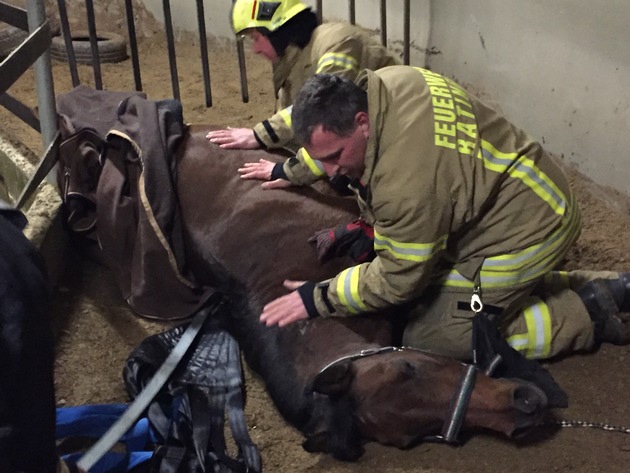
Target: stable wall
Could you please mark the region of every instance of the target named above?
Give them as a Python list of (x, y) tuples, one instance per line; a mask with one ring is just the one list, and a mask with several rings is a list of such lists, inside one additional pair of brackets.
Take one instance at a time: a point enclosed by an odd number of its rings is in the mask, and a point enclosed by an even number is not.
[[(422, 66), (425, 62), (425, 50), (428, 39), (431, 4), (431, 0), (411, 0), (410, 13), (411, 18), (410, 39), (410, 63)], [(234, 35), (230, 23), (231, 0), (204, 0), (205, 21), (207, 33), (216, 37), (233, 39)], [(404, 0), (387, 0), (387, 32), (389, 47), (402, 53)], [(366, 28), (373, 30), (380, 40), (380, 0), (355, 0), (355, 19), (356, 23)], [(194, 2), (184, 4), (171, 2), (171, 15), (174, 27), (197, 32), (198, 23), (196, 6)], [(349, 8), (346, 0), (323, 0), (324, 19), (329, 20), (342, 20), (347, 21), (349, 17)], [(147, 10), (153, 14), (158, 21), (164, 23), (164, 17), (162, 9), (163, 0), (141, 0)], [(316, 0), (302, 0), (315, 10), (317, 4)]]
[(581, 0), (533, 0), (523, 1), (501, 0), (437, 0), (432, 2), (432, 10), (430, 43), (439, 53), (428, 57), (428, 67), (486, 91), (507, 117), (546, 144), (546, 148), (562, 156), (597, 183), (608, 185), (630, 195), (630, 172), (628, 168), (628, 151), (630, 147), (630, 48), (626, 47), (630, 39), (630, 3), (626, 0), (601, 0), (597, 2)]
[[(630, 31), (626, 24), (630, 18), (630, 2), (626, 0), (600, 0), (596, 2), (584, 0), (411, 0), (410, 64), (424, 66), (454, 78), (492, 102), (516, 125), (525, 129), (548, 148), (597, 182), (630, 194), (630, 184), (626, 153), (630, 146), (630, 95), (627, 90), (630, 83)], [(233, 39), (228, 20), (231, 1), (206, 2), (207, 33)], [(403, 19), (403, 0), (388, 0), (388, 38), (391, 48), (402, 51)], [(380, 0), (356, 0), (356, 22), (368, 28), (378, 30)], [(194, 31), (197, 26), (195, 4), (172, 3), (174, 26)], [(325, 0), (323, 6), (325, 19), (348, 19), (348, 2)], [(158, 19), (162, 18), (162, 0), (144, 0), (145, 5)], [(306, 1), (314, 7), (316, 2)]]

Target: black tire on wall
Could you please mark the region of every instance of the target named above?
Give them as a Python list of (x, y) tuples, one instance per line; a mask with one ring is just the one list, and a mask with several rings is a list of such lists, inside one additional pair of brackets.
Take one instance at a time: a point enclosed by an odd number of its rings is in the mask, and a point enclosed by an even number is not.
[[(115, 33), (107, 32), (102, 33), (100, 31), (97, 35), (97, 41), (100, 63), (116, 63), (128, 59), (126, 40), (123, 36)], [(72, 34), (72, 43), (77, 63), (84, 64), (92, 64), (92, 53), (89, 39), (89, 35), (87, 31), (78, 31)], [(55, 36), (52, 40), (50, 50), (52, 58), (61, 61), (68, 62), (68, 56), (63, 36)]]
[(27, 37), (27, 33), (15, 27), (11, 26), (7, 26), (0, 29), (0, 57), (5, 57), (21, 43)]
[[(7, 56), (20, 44), (26, 39), (28, 35), (27, 32), (15, 27), (4, 23), (0, 23), (0, 58), (3, 58)], [(55, 20), (49, 19), (51, 28), (51, 33), (53, 36), (59, 34), (59, 23)]]

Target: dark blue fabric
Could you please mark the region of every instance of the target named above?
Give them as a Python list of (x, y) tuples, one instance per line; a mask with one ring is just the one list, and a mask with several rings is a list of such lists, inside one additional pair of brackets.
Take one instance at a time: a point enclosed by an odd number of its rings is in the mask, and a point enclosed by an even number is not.
[[(85, 437), (98, 439), (123, 415), (127, 408), (127, 404), (96, 404), (57, 408), (57, 420), (56, 435), (58, 439), (73, 437)], [(125, 446), (127, 453), (109, 452), (90, 469), (90, 473), (124, 473), (152, 458), (153, 451), (147, 447), (157, 442), (146, 418), (140, 418), (119, 441)], [(64, 460), (76, 463), (80, 459), (84, 452), (74, 452), (61, 456)]]
[[(130, 471), (134, 468), (150, 460), (153, 455), (153, 451), (144, 451), (140, 452), (133, 452), (126, 454), (109, 452), (90, 469), (90, 473), (125, 473)], [(62, 458), (65, 461), (75, 463), (81, 458), (82, 453), (72, 453), (74, 454), (63, 455)]]

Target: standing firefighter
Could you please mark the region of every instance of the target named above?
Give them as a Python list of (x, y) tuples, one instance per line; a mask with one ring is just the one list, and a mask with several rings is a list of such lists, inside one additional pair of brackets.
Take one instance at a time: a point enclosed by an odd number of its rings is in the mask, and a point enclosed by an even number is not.
[(630, 311), (630, 273), (553, 272), (577, 238), (581, 229), (580, 213), (566, 176), (540, 144), (451, 80), (422, 68), (398, 66), (364, 72), (355, 82), (323, 73), (308, 81), (299, 94), (292, 111), (294, 134), (312, 157), (322, 162), (328, 176), (337, 173), (350, 177), (364, 218), (374, 230), (375, 259), (346, 269), (331, 280), (318, 283), (289, 281), (286, 286), (297, 290), (267, 304), (260, 319), (267, 324), (284, 325), (307, 317), (352, 315), (404, 305), (409, 317), (402, 343), (461, 359), (471, 359), (472, 300), (479, 295), (484, 304), (502, 312), (499, 318), (501, 332), (511, 345), (530, 358), (545, 358), (578, 350), (588, 350), (598, 343), (628, 344), (630, 332), (617, 313)]
[[(365, 68), (376, 70), (386, 66), (399, 64), (397, 57), (357, 26), (340, 22), (318, 24), (316, 16), (307, 5), (297, 0), (283, 0), (272, 2), (249, 0), (237, 0), (234, 4), (231, 16), (233, 29), (237, 35), (245, 35), (253, 41), (252, 50), (268, 59), (273, 64), (273, 82), (277, 100), (276, 107), (277, 113), (252, 128), (232, 128), (211, 132), (207, 136), (210, 141), (226, 148), (288, 148), (294, 152), (299, 148), (294, 141), (291, 126), (291, 109), (298, 91), (308, 79), (317, 73), (328, 73), (354, 80), (360, 71)], [(247, 164), (239, 171), (245, 178), (272, 181), (262, 184), (265, 188), (287, 187), (293, 179), (308, 179), (310, 175), (319, 178), (325, 176), (323, 167), (301, 149), (296, 156), (285, 163), (276, 165), (268, 161)]]

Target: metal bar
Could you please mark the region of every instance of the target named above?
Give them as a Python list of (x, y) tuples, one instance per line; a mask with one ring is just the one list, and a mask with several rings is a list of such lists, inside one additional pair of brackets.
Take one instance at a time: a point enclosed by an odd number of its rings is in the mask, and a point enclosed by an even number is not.
[(74, 49), (72, 42), (72, 38), (70, 30), (67, 10), (65, 0), (58, 0), (58, 7), (62, 32), (67, 53), (69, 66), (73, 87), (77, 87), (80, 83)]
[(382, 45), (387, 46), (387, 15), (386, 0), (381, 0), (380, 5), (380, 14), (381, 36), (381, 41)]
[(406, 66), (410, 64), (410, 0), (405, 0), (404, 5), (404, 14), (403, 37), (403, 62)]
[(349, 21), (352, 25), (356, 24), (356, 15), (355, 0), (348, 0), (349, 14)]
[(14, 50), (0, 63), (0, 94), (4, 93), (17, 79), (37, 61), (40, 56), (48, 50), (50, 42), (50, 31), (47, 19), (41, 26), (34, 31)]
[[(37, 101), (42, 144), (45, 149), (52, 147), (59, 134), (57, 130), (57, 108), (55, 104), (55, 90), (52, 75), (52, 67), (50, 63), (50, 29), (46, 15), (46, 11), (43, 0), (28, 0), (26, 4), (26, 10), (28, 14), (28, 28), (31, 33), (37, 31), (41, 32), (47, 48), (35, 62), (33, 69), (35, 73), (35, 85), (37, 89)], [(47, 171), (41, 178), (49, 174)], [(55, 180), (54, 175), (51, 179)]]
[(142, 86), (140, 69), (138, 49), (133, 10), (133, 5), (132, 0), (125, 0), (125, 8), (126, 14), (128, 35), (131, 54), (132, 66), (134, 78), (135, 90), (138, 91), (142, 91)]
[(317, 0), (316, 5), (316, 13), (318, 21), (318, 23), (321, 23), (323, 18), (323, 0)]
[(92, 55), (92, 64), (95, 82), (95, 87), (98, 91), (103, 89), (102, 77), (100, 63), (100, 55), (98, 49), (98, 39), (96, 29), (95, 16), (93, 0), (86, 0), (86, 6), (89, 38)]
[(165, 23), (165, 27), (167, 40), (168, 54), (170, 70), (173, 95), (174, 99), (180, 100), (180, 94), (178, 76), (176, 57), (175, 53), (174, 38), (171, 10), (169, 0), (163, 0), (163, 10)]
[(443, 426), (442, 433), (442, 440), (448, 443), (452, 443), (457, 442), (457, 437), (465, 416), (466, 411), (470, 397), (474, 388), (477, 368), (473, 365), (468, 365), (460, 384), (458, 391), (452, 401), (449, 411), (448, 422)]
[(39, 133), (41, 131), (39, 119), (35, 114), (32, 109), (13, 97), (7, 93), (0, 95), (0, 104), (25, 123)]
[(50, 173), (57, 162), (59, 154), (59, 145), (61, 141), (60, 133), (57, 131), (53, 139), (48, 146), (40, 163), (24, 188), (16, 203), (16, 208), (21, 209), (29, 200), (39, 186)]
[(17, 7), (0, 1), (0, 18), (2, 18), (2, 21), (10, 25), (18, 28), (24, 31), (28, 31), (28, 27), (27, 12), (22, 8)]
[[(58, 133), (55, 97), (49, 48), (51, 41), (51, 35), (43, 0), (27, 0), (27, 11), (29, 30), (32, 33), (39, 31), (42, 33), (46, 46), (44, 51), (39, 58), (35, 61), (34, 68), (37, 95), (38, 97), (38, 111), (43, 148), (46, 149), (52, 145)], [(55, 180), (54, 175), (51, 179)]]
[[(245, 58), (243, 40), (243, 35), (237, 35), (236, 38), (237, 60), (238, 60), (240, 80), (242, 101), (244, 103), (248, 103), (249, 99), (247, 79), (246, 63)], [(233, 5), (236, 0), (233, 0)]]
[(242, 99), (243, 103), (248, 103), (249, 99), (248, 91), (247, 76), (245, 59), (244, 52), (243, 38), (239, 35), (236, 40), (237, 54), (239, 66), (241, 87), (241, 91)]
[(203, 0), (196, 0), (197, 4), (197, 11), (200, 45), (200, 50), (202, 65), (202, 72), (204, 81), (205, 99), (206, 107), (212, 107), (212, 102), (211, 89), (207, 42), (204, 7)]

